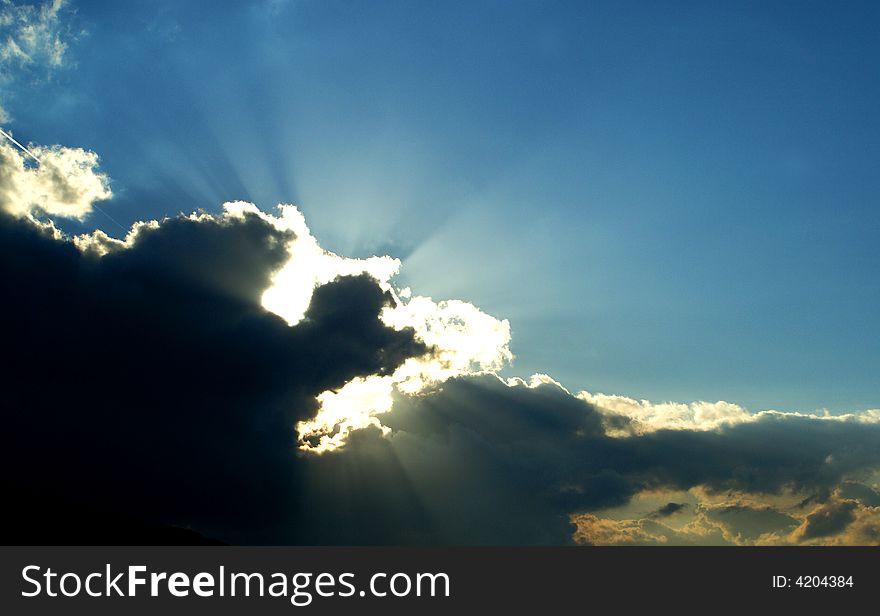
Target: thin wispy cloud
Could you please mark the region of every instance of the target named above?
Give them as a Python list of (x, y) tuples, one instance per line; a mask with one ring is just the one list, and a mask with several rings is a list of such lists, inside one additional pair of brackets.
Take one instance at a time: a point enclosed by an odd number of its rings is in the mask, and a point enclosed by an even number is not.
[(42, 3), (17, 3), (10, 0), (4, 0), (0, 6), (0, 36), (3, 40), (0, 46), (0, 68), (5, 71), (42, 65), (50, 70), (63, 66), (67, 44), (64, 39), (69, 33), (67, 26), (61, 19), (60, 15), (67, 4), (67, 0), (48, 0)]
[(8, 98), (16, 96), (17, 90), (30, 80), (47, 78), (55, 71), (65, 66), (68, 58), (67, 50), (70, 42), (77, 36), (63, 16), (68, 10), (68, 0), (47, 0), (41, 3), (23, 3), (10, 0), (1, 0), (0, 5), (0, 123), (8, 122), (10, 117), (4, 106)]

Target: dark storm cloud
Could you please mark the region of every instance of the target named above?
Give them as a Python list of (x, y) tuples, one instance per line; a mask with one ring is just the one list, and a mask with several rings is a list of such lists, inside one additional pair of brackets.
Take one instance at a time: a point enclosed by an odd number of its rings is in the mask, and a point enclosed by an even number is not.
[[(789, 415), (765, 415), (756, 421), (729, 426), (716, 431), (663, 430), (639, 436), (611, 439), (603, 430), (602, 413), (554, 384), (508, 386), (491, 375), (453, 378), (426, 395), (413, 397), (399, 396), (392, 410), (380, 419), (394, 432), (386, 439), (374, 428), (356, 435), (343, 451), (308, 461), (312, 472), (328, 479), (315, 485), (311, 495), (322, 512), (331, 502), (322, 485), (339, 486), (331, 477), (351, 476), (353, 461), (370, 459), (371, 474), (363, 472), (362, 492), (353, 493), (338, 521), (326, 527), (323, 541), (333, 541), (331, 527), (344, 526), (348, 543), (361, 541), (358, 511), (370, 511), (372, 518), (396, 521), (385, 529), (369, 524), (365, 532), (379, 543), (409, 540), (463, 543), (561, 543), (571, 539), (570, 514), (624, 505), (643, 490), (700, 488), (719, 493), (777, 494), (789, 489), (816, 493), (832, 489), (848, 478), (880, 466), (880, 426), (852, 421), (833, 421)], [(748, 537), (794, 528), (798, 520), (771, 508), (725, 508), (711, 513)], [(380, 495), (390, 485), (397, 485), (395, 505), (389, 507)], [(405, 515), (399, 506), (410, 507)]]
[(3, 405), (2, 461), (15, 488), (55, 495), (65, 501), (167, 523), (186, 525), (232, 540), (258, 541), (276, 537), (269, 527), (290, 512), (298, 478), (293, 423), (313, 416), (318, 392), (339, 387), (356, 376), (387, 373), (412, 356), (425, 352), (410, 332), (385, 328), (377, 316), (392, 298), (367, 276), (345, 277), (317, 289), (305, 319), (293, 328), (260, 306), (260, 296), (274, 272), (286, 261), (288, 235), (251, 214), (241, 218), (170, 219), (155, 228), (142, 227), (130, 248), (115, 247), (104, 257), (79, 252), (71, 243), (54, 239), (31, 223), (0, 215), (0, 284), (4, 333), (0, 377)]
[(869, 507), (880, 507), (880, 493), (868, 486), (857, 482), (844, 482), (838, 489), (837, 493), (840, 498), (845, 499), (856, 500)]
[[(4, 488), (21, 500), (49, 498), (95, 510), (112, 524), (174, 524), (231, 542), (529, 544), (570, 542), (574, 532), (571, 515), (624, 506), (640, 491), (700, 489), (710, 493), (777, 494), (791, 488), (823, 502), (794, 533), (804, 540), (822, 539), (858, 526), (858, 537), (878, 536), (870, 518), (878, 493), (860, 481), (880, 466), (880, 425), (775, 414), (709, 431), (663, 430), (640, 434), (625, 417), (611, 415), (548, 381), (531, 387), (487, 374), (456, 377), (414, 397), (396, 393), (392, 410), (379, 417), (390, 433), (372, 427), (353, 431), (343, 449), (318, 456), (295, 451), (294, 423), (314, 416), (318, 393), (339, 388), (356, 376), (389, 374), (407, 358), (428, 352), (410, 330), (396, 331), (381, 324), (379, 313), (394, 299), (368, 276), (343, 277), (317, 289), (303, 320), (293, 327), (261, 307), (259, 298), (287, 257), (289, 234), (250, 214), (240, 218), (177, 218), (141, 228), (129, 246), (103, 239), (84, 252), (27, 221), (0, 216), (0, 282), (4, 336), (0, 372), (3, 429), (2, 461), (9, 472)], [(754, 505), (698, 509), (709, 520), (745, 538), (788, 533), (798, 520), (783, 512)], [(661, 522), (685, 506), (672, 501), (632, 527), (609, 524), (595, 516), (591, 538), (623, 536), (635, 541), (704, 542), (718, 537), (677, 535)]]

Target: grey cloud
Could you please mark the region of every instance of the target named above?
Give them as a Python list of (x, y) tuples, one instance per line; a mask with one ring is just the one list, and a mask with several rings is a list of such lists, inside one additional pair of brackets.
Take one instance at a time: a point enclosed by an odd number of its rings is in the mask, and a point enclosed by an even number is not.
[(820, 507), (808, 514), (803, 525), (798, 531), (797, 535), (800, 540), (806, 540), (827, 537), (843, 532), (856, 518), (856, 512), (858, 505), (857, 501), (846, 500), (832, 502)]
[[(6, 332), (0, 366), (4, 429), (0, 460), (15, 471), (2, 487), (26, 500), (33, 489), (75, 505), (151, 523), (183, 526), (226, 541), (248, 543), (337, 543), (554, 544), (571, 542), (580, 518), (580, 540), (679, 543), (724, 542), (716, 526), (697, 531), (673, 530), (662, 522), (684, 506), (672, 501), (645, 519), (611, 524), (589, 514), (628, 504), (641, 491), (699, 489), (711, 494), (742, 493), (754, 497), (793, 491), (827, 501), (801, 525), (804, 541), (830, 539), (858, 523), (858, 538), (874, 537), (876, 492), (860, 481), (880, 466), (880, 425), (775, 414), (709, 431), (663, 430), (643, 434), (625, 429), (629, 420), (604, 412), (549, 381), (531, 387), (521, 382), (506, 383), (491, 374), (456, 377), (414, 397), (397, 393), (391, 411), (380, 416), (390, 434), (373, 427), (354, 431), (343, 449), (317, 456), (296, 451), (294, 424), (315, 414), (318, 393), (339, 388), (357, 376), (390, 374), (408, 358), (431, 352), (410, 331), (387, 328), (378, 316), (394, 299), (368, 276), (343, 277), (317, 289), (303, 321), (292, 327), (260, 306), (261, 294), (288, 256), (285, 245), (291, 236), (252, 214), (237, 218), (173, 218), (156, 227), (142, 226), (128, 246), (102, 238), (84, 252), (29, 222), (0, 214), (0, 281)], [(706, 519), (747, 538), (788, 532), (800, 516), (752, 505), (701, 509)], [(7, 523), (5, 532), (21, 534), (22, 527)]]
[[(413, 536), (424, 542), (481, 543), (565, 543), (572, 537), (569, 515), (624, 505), (639, 491), (662, 489), (684, 490), (699, 487), (711, 493), (779, 494), (785, 491), (819, 492), (833, 489), (844, 480), (880, 466), (880, 425), (769, 414), (756, 421), (704, 432), (667, 430), (624, 438), (610, 438), (603, 430), (602, 413), (550, 382), (533, 388), (521, 384), (510, 386), (490, 375), (454, 378), (424, 396), (398, 396), (392, 410), (381, 419), (393, 432), (387, 439), (374, 430), (366, 431), (341, 451), (308, 462), (316, 473), (338, 473), (365, 451), (382, 452), (386, 464), (376, 466), (368, 480), (372, 486), (396, 483), (413, 504), (412, 515), (401, 516), (410, 524), (383, 529), (382, 542), (397, 542)], [(748, 537), (795, 527), (797, 519), (771, 509), (729, 509), (710, 513)], [(364, 507), (384, 519), (400, 514), (366, 493)], [(360, 541), (356, 512), (348, 520), (348, 542)], [(351, 512), (360, 510), (357, 497), (348, 505)], [(321, 485), (317, 485), (313, 497), (320, 499)]]
[(660, 518), (669, 517), (686, 509), (687, 505), (683, 503), (669, 502), (652, 513), (650, 517)]
[(860, 501), (863, 504), (870, 507), (880, 507), (880, 492), (866, 485), (856, 482), (848, 481), (842, 483), (839, 487), (837, 493), (840, 498)]
[[(26, 221), (0, 215), (0, 288), (3, 294), (4, 352), (0, 360), (3, 436), (0, 458), (6, 467), (18, 469), (4, 479), (6, 489), (33, 490), (68, 502), (157, 522), (188, 526), (225, 540), (252, 542), (279, 540), (274, 526), (289, 518), (300, 477), (293, 424), (315, 414), (317, 393), (339, 387), (356, 376), (389, 373), (406, 359), (426, 352), (410, 330), (397, 331), (384, 326), (377, 317), (392, 298), (367, 276), (344, 277), (317, 289), (305, 320), (294, 328), (261, 307), (259, 300), (272, 275), (287, 259), (285, 243), (291, 237), (255, 216), (168, 220), (156, 228), (142, 227), (129, 248), (105, 243), (106, 257), (82, 252)], [(7, 523), (5, 532), (19, 532)]]

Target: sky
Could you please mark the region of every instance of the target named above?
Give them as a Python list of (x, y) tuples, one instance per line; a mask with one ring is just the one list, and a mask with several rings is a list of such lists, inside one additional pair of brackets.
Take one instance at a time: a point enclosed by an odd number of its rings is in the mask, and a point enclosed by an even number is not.
[[(759, 409), (865, 409), (877, 404), (878, 301), (877, 179), (879, 78), (872, 68), (877, 52), (875, 3), (751, 3), (505, 3), (170, 2), (80, 2), (69, 6), (71, 35), (64, 67), (45, 78), (12, 88), (6, 104), (16, 136), (36, 142), (76, 145), (99, 153), (116, 195), (105, 209), (122, 224), (201, 208), (216, 212), (223, 202), (242, 198), (269, 210), (278, 203), (296, 203), (325, 247), (353, 257), (385, 252), (404, 260), (403, 279), (431, 297), (461, 297), (513, 323), (514, 374), (550, 373), (570, 387), (663, 400), (726, 399)], [(105, 217), (95, 216), (84, 224), (120, 233)]]
[[(45, 259), (61, 279), (80, 267), (91, 294), (128, 273), (155, 281), (171, 299), (157, 310), (189, 319), (210, 296), (232, 320), (261, 306), (291, 329), (258, 320), (262, 347), (240, 349), (262, 372), (268, 387), (297, 408), (282, 416), (264, 392), (254, 404), (271, 410), (264, 424), (296, 423), (300, 450), (348, 451), (297, 466), (298, 486), (351, 481), (351, 459), (369, 459), (383, 469), (367, 482), (406, 474), (416, 493), (430, 481), (464, 498), (491, 493), (501, 504), (522, 502), (511, 476), (535, 487), (548, 476), (557, 491), (491, 535), (500, 505), (473, 504), (474, 530), (457, 526), (439, 494), (387, 494), (411, 536), (376, 527), (351, 541), (555, 542), (564, 535), (582, 542), (800, 542), (828, 538), (860, 542), (876, 539), (876, 447), (855, 433), (875, 430), (880, 339), (877, 215), (880, 84), (876, 3), (764, 2), (357, 2), (264, 0), (245, 2), (4, 2), (0, 4), (0, 122), (34, 157), (5, 142), (0, 155), (0, 207), (15, 220), (1, 230), (26, 254), (50, 255), (48, 236), (80, 251)], [(232, 541), (329, 541), (339, 529), (300, 513), (301, 529), (247, 531), (177, 504), (154, 518), (186, 525), (192, 516), (208, 534)], [(326, 374), (299, 373), (309, 361), (281, 349), (286, 339), (331, 341), (325, 352), (347, 358)], [(544, 470), (513, 465), (499, 405), (524, 410), (512, 424), (541, 438), (520, 452)], [(668, 450), (706, 455), (708, 469), (698, 478), (669, 463)], [(457, 476), (460, 453), (484, 471), (459, 493), (443, 479)], [(135, 312), (120, 330), (169, 332), (173, 327)], [(333, 297), (365, 305), (350, 328), (333, 309)], [(128, 390), (97, 371), (81, 377), (100, 390), (125, 395)], [(215, 384), (210, 356), (194, 353), (198, 377)], [(300, 375), (294, 393), (275, 380), (280, 365)], [(336, 508), (335, 495), (316, 490), (317, 511)], [(207, 253), (230, 270), (220, 275), (200, 261)], [(188, 384), (174, 381), (179, 401), (196, 399)], [(772, 454), (771, 438), (791, 438), (791, 449)], [(222, 331), (232, 349), (243, 345), (241, 331)], [(596, 450), (623, 463), (595, 468)], [(215, 428), (221, 440), (242, 426), (231, 421)], [(124, 314), (133, 296), (108, 294)], [(551, 455), (557, 449), (580, 461), (567, 466)], [(590, 436), (587, 454), (568, 431)], [(829, 471), (852, 446), (859, 456)], [(832, 533), (815, 529), (828, 519), (842, 524)], [(528, 413), (550, 413), (543, 429)], [(100, 338), (107, 333), (91, 322), (82, 327)], [(34, 289), (20, 281), (23, 307)], [(437, 434), (459, 434), (440, 448)], [(286, 476), (271, 459), (271, 478)], [(70, 331), (71, 345), (89, 344)]]

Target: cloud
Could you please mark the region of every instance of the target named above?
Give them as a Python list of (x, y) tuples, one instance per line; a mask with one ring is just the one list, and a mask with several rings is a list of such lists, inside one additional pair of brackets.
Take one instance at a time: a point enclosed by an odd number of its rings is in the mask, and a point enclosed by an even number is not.
[(837, 490), (837, 497), (844, 499), (849, 499), (858, 501), (869, 507), (880, 507), (880, 492), (866, 485), (855, 482), (848, 481), (841, 484)]
[(669, 502), (652, 513), (650, 517), (659, 518), (665, 518), (679, 513), (687, 508), (687, 505), (683, 503)]
[[(880, 464), (880, 414), (874, 411), (837, 416), (766, 411), (753, 414), (729, 403), (657, 404), (614, 396), (573, 393), (547, 375), (502, 380), (494, 373), (511, 360), (509, 324), (463, 301), (436, 301), (393, 286), (399, 262), (388, 257), (350, 259), (322, 250), (293, 205), (268, 214), (247, 203), (229, 203), (220, 215), (201, 213), (139, 223), (120, 241), (100, 232), (68, 239), (49, 222), (0, 212), (0, 276), (6, 301), (2, 317), (8, 325), (0, 381), (5, 398), (3, 463), (18, 468), (15, 489), (35, 488), (73, 503), (154, 522), (181, 525), (229, 542), (483, 544), (634, 543), (664, 544), (875, 543), (880, 536), (874, 483)], [(640, 512), (634, 509), (639, 502), (655, 503)]]
[[(763, 535), (790, 532), (802, 519), (771, 507), (773, 500), (787, 499), (793, 509), (804, 495), (834, 489), (849, 478), (869, 474), (880, 465), (880, 426), (869, 418), (846, 417), (837, 419), (767, 412), (751, 422), (723, 426), (715, 430), (664, 430), (613, 437), (607, 427), (608, 410), (600, 410), (545, 377), (530, 381), (504, 381), (491, 374), (457, 376), (412, 396), (398, 391), (389, 411), (378, 416), (385, 431), (373, 428), (353, 432), (343, 449), (306, 461), (317, 475), (342, 476), (347, 465), (365, 455), (385, 462), (371, 464), (370, 486), (399, 484), (413, 505), (408, 516), (387, 508), (368, 491), (359, 498), (349, 494), (346, 510), (357, 513), (362, 506), (380, 517), (406, 519), (383, 531), (382, 541), (392, 543), (418, 536), (418, 541), (486, 544), (523, 543), (565, 543), (583, 533), (584, 515), (627, 506), (635, 496), (652, 490), (703, 492), (707, 501), (691, 515), (702, 520), (683, 537), (680, 529), (658, 534), (660, 519), (653, 512), (640, 520), (638, 528), (654, 537), (666, 536), (665, 542), (694, 543), (705, 541), (755, 543), (774, 540)], [(311, 494), (321, 512), (332, 508), (332, 495), (322, 496), (323, 487), (339, 485), (330, 479), (316, 483)], [(363, 541), (355, 513), (339, 521), (349, 542)], [(746, 495), (737, 502), (715, 505), (709, 499), (724, 494)], [(591, 535), (590, 543), (604, 535)]]
[[(75, 33), (65, 19), (69, 12), (67, 0), (47, 0), (41, 3), (22, 3), (11, 0), (0, 0), (0, 99), (4, 104), (16, 95), (16, 87), (26, 80), (41, 80), (50, 77), (55, 71), (68, 65), (68, 46), (83, 32)], [(0, 123), (8, 123), (11, 118), (4, 106), (0, 104)]]
[(509, 323), (487, 315), (471, 304), (460, 301), (433, 301), (430, 297), (400, 295), (389, 289), (396, 299), (393, 305), (383, 310), (382, 321), (395, 329), (413, 329), (420, 340), (430, 347), (431, 353), (407, 361), (392, 374), (354, 380), (338, 391), (326, 392), (319, 396), (321, 407), (317, 416), (312, 420), (298, 424), (303, 449), (318, 452), (331, 451), (345, 445), (352, 430), (375, 426), (387, 433), (388, 429), (379, 418), (391, 408), (396, 393), (415, 395), (459, 375), (484, 373), (499, 369), (513, 356), (509, 349), (510, 335)]
[[(24, 146), (14, 145), (10, 130), (5, 130), (0, 140), (0, 209), (17, 216), (48, 216), (82, 220), (91, 213), (96, 203), (112, 197), (108, 177), (98, 170), (98, 157), (96, 153), (76, 147), (28, 145), (26, 154)], [(15, 87), (26, 77), (39, 78), (65, 65), (66, 40), (74, 37), (62, 18), (66, 8), (66, 0), (50, 0), (41, 4), (23, 4), (7, 0), (0, 0), (0, 99), (15, 97)], [(11, 119), (5, 108), (0, 104), (0, 123), (7, 123)]]
[(731, 504), (718, 507), (705, 508), (702, 512), (706, 519), (717, 524), (731, 543), (752, 543), (760, 540), (762, 536), (772, 533), (786, 533), (798, 526), (798, 519), (777, 510), (769, 506), (760, 506), (756, 507), (740, 504)]
[(724, 401), (698, 401), (687, 403), (670, 402), (656, 403), (646, 400), (637, 400), (621, 395), (594, 394), (587, 391), (580, 391), (576, 396), (591, 404), (608, 417), (610, 429), (624, 430), (619, 435), (627, 433), (645, 433), (661, 430), (711, 431), (727, 426), (758, 421), (770, 416), (822, 418), (837, 421), (851, 419), (855, 421), (875, 422), (880, 421), (880, 410), (872, 409), (858, 413), (831, 415), (827, 413), (782, 412), (771, 410), (751, 412), (739, 405)]
[(575, 543), (590, 545), (663, 545), (669, 543), (669, 538), (665, 528), (655, 526), (646, 520), (615, 520), (602, 518), (589, 514), (579, 515), (576, 522), (577, 529), (574, 535)]
[(855, 512), (858, 507), (858, 502), (851, 500), (843, 500), (822, 505), (806, 516), (803, 524), (797, 529), (795, 536), (799, 541), (803, 541), (836, 535), (845, 530), (856, 518)]
[(80, 238), (77, 245), (26, 219), (0, 214), (0, 278), (6, 299), (2, 315), (6, 331), (0, 377), (4, 397), (2, 462), (18, 472), (7, 480), (75, 503), (193, 527), (226, 539), (256, 541), (270, 526), (287, 520), (298, 477), (294, 423), (312, 417), (317, 409), (316, 396), (360, 376), (391, 373), (407, 359), (427, 351), (410, 330), (391, 329), (379, 321), (380, 314), (394, 299), (367, 275), (339, 277), (315, 290), (302, 321), (294, 327), (263, 308), (259, 301), (273, 274), (287, 262), (291, 232), (277, 229), (254, 214), (180, 217), (137, 225), (123, 242), (98, 235)]
[(416, 337), (432, 352), (408, 359), (391, 374), (375, 374), (351, 380), (338, 390), (327, 390), (318, 396), (319, 410), (316, 417), (297, 424), (301, 449), (313, 452), (331, 451), (343, 446), (352, 430), (374, 426), (385, 430), (377, 416), (389, 410), (396, 391), (414, 394), (454, 376), (498, 370), (511, 360), (509, 323), (486, 314), (470, 303), (458, 300), (436, 302), (428, 297), (412, 295), (410, 289), (396, 289), (391, 281), (401, 268), (399, 260), (386, 256), (375, 256), (364, 259), (347, 258), (323, 249), (312, 235), (298, 209), (291, 205), (279, 205), (276, 215), (266, 214), (245, 201), (224, 204), (225, 212), (235, 216), (249, 214), (259, 217), (277, 229), (292, 233), (297, 240), (288, 244), (289, 261), (272, 275), (272, 282), (262, 295), (261, 304), (294, 326), (301, 321), (315, 289), (339, 276), (367, 274), (393, 299), (382, 311), (381, 319), (384, 324), (398, 331), (414, 330)]
[(855, 517), (842, 533), (825, 538), (821, 541), (813, 542), (819, 544), (846, 545), (864, 546), (869, 545), (880, 545), (880, 507), (867, 507), (860, 503), (854, 509)]
[(3, 0), (0, 4), (0, 36), (3, 40), (0, 44), (0, 70), (6, 72), (14, 68), (21, 68), (41, 65), (51, 69), (59, 67), (64, 63), (67, 43), (63, 40), (68, 34), (61, 21), (60, 16), (66, 4), (66, 0), (49, 0), (41, 4), (21, 4), (8, 0)]
[[(510, 324), (461, 299), (437, 300), (394, 285), (402, 262), (390, 256), (350, 258), (322, 249), (298, 208), (286, 204), (269, 214), (246, 202), (228, 202), (220, 214), (197, 213), (138, 223), (120, 240), (100, 231), (68, 238), (52, 220), (85, 218), (113, 193), (96, 153), (76, 147), (28, 145), (38, 163), (6, 141), (0, 144), (0, 287), (3, 291), (4, 351), (0, 364), (3, 434), (0, 461), (17, 471), (0, 485), (22, 507), (6, 509), (3, 527), (10, 541), (78, 543), (77, 524), (58, 524), (65, 536), (26, 526), (35, 504), (54, 498), (67, 511), (96, 512), (96, 518), (183, 526), (226, 541), (247, 543), (642, 544), (653, 545), (880, 544), (880, 409), (839, 415), (750, 410), (728, 401), (658, 402), (584, 391), (572, 393), (548, 375), (503, 379), (496, 374), (513, 361)], [(64, 22), (65, 0), (26, 5), (0, 0), (0, 85), (8, 91), (23, 76), (39, 80), (67, 64), (72, 31)], [(125, 523), (111, 539), (126, 542)], [(49, 500), (37, 508), (58, 510)], [(0, 106), (0, 123), (10, 120)]]
[(633, 519), (607, 518), (597, 514), (579, 514), (572, 517), (576, 527), (574, 542), (598, 545), (801, 545), (877, 545), (880, 540), (880, 512), (855, 501), (844, 502), (838, 501), (817, 507), (806, 516), (799, 518), (766, 505), (751, 506), (740, 503), (732, 503), (716, 506), (699, 505), (691, 518), (674, 525), (655, 516)]
[(31, 144), (28, 148), (39, 161), (38, 163), (5, 140), (0, 146), (0, 209), (16, 216), (45, 215), (82, 220), (92, 212), (96, 202), (110, 199), (112, 195), (107, 175), (98, 170), (99, 159), (96, 153), (78, 148), (71, 148), (60, 146), (36, 146)]
[(656, 404), (646, 400), (637, 400), (619, 395), (593, 394), (586, 391), (578, 392), (578, 397), (612, 416), (624, 417), (628, 419), (627, 428), (640, 432), (644, 432), (665, 429), (710, 430), (726, 425), (751, 421), (757, 417), (738, 405), (722, 401), (712, 402), (675, 403), (671, 402)]

